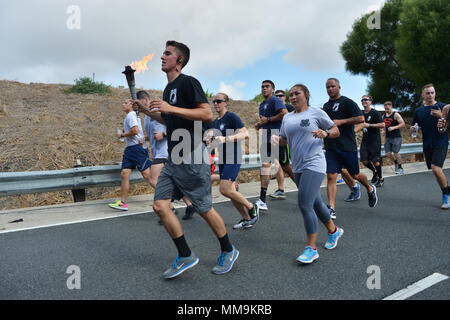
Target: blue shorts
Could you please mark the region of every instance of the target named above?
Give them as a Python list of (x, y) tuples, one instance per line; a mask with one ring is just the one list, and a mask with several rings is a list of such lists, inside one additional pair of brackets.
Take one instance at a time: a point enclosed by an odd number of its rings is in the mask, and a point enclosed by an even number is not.
[(148, 150), (143, 148), (140, 144), (135, 145), (126, 147), (123, 154), (122, 165), (122, 169), (133, 169), (137, 168), (141, 172), (145, 170), (150, 167), (152, 163), (149, 157)]
[(346, 168), (350, 175), (356, 175), (360, 173), (359, 163), (358, 158), (358, 151), (349, 151), (351, 152), (336, 150), (326, 150), (325, 154), (327, 165), (327, 173), (341, 173), (342, 168)]
[(241, 164), (219, 164), (220, 181), (221, 180), (225, 180), (236, 181), (238, 175), (240, 170)]

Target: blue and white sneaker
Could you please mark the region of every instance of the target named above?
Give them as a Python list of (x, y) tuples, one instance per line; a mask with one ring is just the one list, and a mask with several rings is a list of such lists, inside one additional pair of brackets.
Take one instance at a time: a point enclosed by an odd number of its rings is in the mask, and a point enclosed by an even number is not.
[(211, 271), (215, 274), (224, 274), (228, 272), (232, 269), (234, 263), (238, 257), (239, 255), (239, 251), (233, 246), (232, 245), (233, 250), (230, 252), (222, 252), (218, 259), (218, 264)]
[(315, 260), (319, 258), (319, 255), (317, 249), (315, 251), (312, 247), (308, 246), (306, 247), (305, 247), (304, 251), (300, 256), (296, 258), (296, 261), (306, 264), (310, 264), (311, 263)]
[(199, 261), (199, 260), (195, 255), (192, 251), (190, 257), (181, 257), (177, 256), (174, 262), (170, 268), (166, 271), (163, 274), (164, 279), (170, 279), (180, 275), (181, 274), (185, 271), (195, 266)]
[(336, 227), (337, 228), (336, 232), (332, 234), (328, 234), (328, 239), (324, 246), (325, 248), (330, 250), (335, 248), (340, 237), (344, 234), (344, 230), (342, 228)]
[(442, 203), (441, 207), (442, 209), (446, 209), (450, 208), (450, 195), (446, 194), (443, 194), (442, 199)]
[(354, 186), (350, 194), (347, 198), (344, 199), (344, 201), (350, 202), (352, 201), (356, 201), (360, 199), (361, 195), (360, 191), (360, 187), (359, 183), (356, 183), (356, 186)]

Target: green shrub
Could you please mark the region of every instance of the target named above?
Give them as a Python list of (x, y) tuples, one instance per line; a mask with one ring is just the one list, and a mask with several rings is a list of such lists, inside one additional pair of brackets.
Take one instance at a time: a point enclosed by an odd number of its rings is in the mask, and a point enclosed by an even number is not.
[(105, 83), (99, 82), (95, 82), (91, 79), (88, 77), (83, 77), (75, 80), (75, 85), (69, 88), (64, 90), (65, 93), (73, 93), (88, 94), (97, 93), (102, 94), (106, 94), (111, 92), (111, 90), (110, 86), (103, 84)]
[(211, 91), (210, 93), (208, 88), (205, 92), (205, 96), (208, 98), (213, 98), (214, 96), (214, 95)]

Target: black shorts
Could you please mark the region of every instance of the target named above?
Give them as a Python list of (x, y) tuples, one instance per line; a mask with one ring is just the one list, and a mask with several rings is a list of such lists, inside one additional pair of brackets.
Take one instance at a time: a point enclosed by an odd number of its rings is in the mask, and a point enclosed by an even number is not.
[(370, 161), (374, 163), (377, 162), (381, 162), (381, 144), (376, 144), (362, 143), (360, 149), (360, 161)]
[(290, 163), (290, 156), (289, 145), (285, 145), (287, 146), (280, 146), (279, 149), (279, 161), (281, 165), (289, 165)]
[(325, 155), (327, 165), (327, 169), (326, 173), (341, 173), (342, 168), (344, 168), (353, 176), (359, 174), (360, 172), (358, 157), (357, 151), (350, 151), (330, 150), (326, 150)]
[(158, 159), (154, 159), (152, 163), (153, 165), (160, 164), (164, 164), (169, 160), (165, 158), (156, 158)]
[(433, 164), (434, 165), (441, 168), (442, 168), (447, 155), (447, 150), (446, 146), (441, 148), (431, 149), (427, 149), (423, 151), (428, 169), (431, 169)]

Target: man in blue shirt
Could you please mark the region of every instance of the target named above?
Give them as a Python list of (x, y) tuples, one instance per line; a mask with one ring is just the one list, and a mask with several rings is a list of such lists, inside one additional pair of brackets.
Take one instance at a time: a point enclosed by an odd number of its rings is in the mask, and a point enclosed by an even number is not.
[(422, 131), (423, 141), (423, 150), (428, 169), (431, 169), (442, 191), (442, 202), (441, 209), (447, 209), (450, 207), (450, 190), (448, 185), (448, 181), (442, 169), (447, 154), (448, 146), (448, 136), (447, 131), (441, 132), (438, 129), (438, 122), (439, 118), (442, 118), (442, 111), (445, 103), (435, 101), (436, 93), (433, 84), (426, 84), (422, 90), (422, 96), (424, 103), (422, 106), (415, 110), (411, 128), (412, 133), (417, 129), (413, 126), (417, 123)]
[[(274, 96), (275, 86), (271, 80), (266, 80), (262, 82), (261, 90), (264, 100), (260, 105), (259, 110), (260, 121), (255, 126), (256, 130), (263, 129), (262, 140), (260, 151), (262, 165), (260, 177), (261, 185), (260, 199), (256, 203), (260, 210), (268, 210), (266, 202), (266, 195), (270, 180), (270, 171), (272, 164), (270, 163), (274, 162), (277, 169), (277, 175), (284, 175), (277, 158), (280, 154), (279, 150), (275, 150), (276, 147), (272, 146), (270, 142), (270, 138), (273, 134), (278, 135), (284, 115), (288, 113), (286, 107), (279, 98)], [(285, 197), (283, 187), (279, 182), (284, 182), (284, 179), (278, 179), (278, 194)]]

